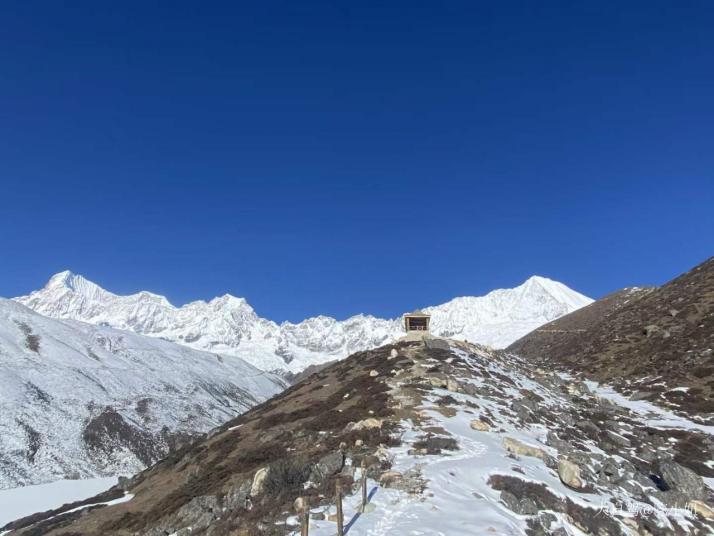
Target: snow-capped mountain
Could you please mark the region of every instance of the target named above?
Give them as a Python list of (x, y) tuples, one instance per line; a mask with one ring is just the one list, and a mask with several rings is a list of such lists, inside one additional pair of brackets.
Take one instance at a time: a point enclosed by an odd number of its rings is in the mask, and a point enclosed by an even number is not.
[[(285, 383), (273, 375), (257, 369), (237, 357), (200, 351), (159, 339), (77, 321), (47, 318), (14, 301), (0, 298), (0, 474), (0, 489), (67, 478), (82, 478), (135, 472), (165, 456), (167, 451), (189, 437), (212, 429), (282, 390)], [(87, 298), (83, 306), (97, 310), (114, 302), (113, 295), (78, 277), (74, 282), (79, 293)], [(160, 305), (161, 299), (145, 295), (136, 298), (136, 308), (150, 316), (149, 300)]]
[[(298, 323), (285, 322), (281, 324), (259, 317), (245, 300), (227, 294), (209, 301), (196, 301), (180, 307), (174, 306), (164, 297), (146, 291), (126, 296), (114, 295), (79, 275), (66, 271), (52, 277), (43, 289), (15, 299), (41, 314), (55, 318), (79, 320), (161, 338), (198, 349), (238, 356), (264, 370), (280, 370), (298, 372), (311, 365), (345, 357), (353, 352), (375, 348), (402, 336), (401, 320), (382, 319), (367, 315), (357, 315), (341, 321), (325, 316), (310, 318)], [(436, 334), (502, 348), (541, 325), (591, 303), (591, 299), (547, 278), (535, 276), (516, 288), (496, 290), (482, 297), (461, 297), (444, 304), (424, 309), (432, 314), (432, 331)]]

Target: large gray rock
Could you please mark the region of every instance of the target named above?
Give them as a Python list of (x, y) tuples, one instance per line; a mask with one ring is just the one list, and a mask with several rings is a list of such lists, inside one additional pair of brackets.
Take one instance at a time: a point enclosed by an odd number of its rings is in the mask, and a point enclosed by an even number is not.
[(611, 430), (606, 430), (605, 435), (607, 440), (614, 445), (624, 448), (630, 447), (630, 442), (627, 438), (623, 436), (618, 433)]
[(313, 467), (310, 473), (309, 480), (313, 482), (319, 482), (323, 481), (332, 475), (340, 471), (344, 464), (344, 454), (340, 451), (336, 451), (321, 458)]
[(221, 511), (219, 501), (217, 497), (210, 495), (200, 496), (194, 498), (179, 509), (168, 524), (166, 530), (171, 533), (176, 532), (176, 534), (188, 534), (186, 530), (200, 531), (206, 529), (219, 516)]
[(539, 510), (537, 505), (533, 500), (526, 497), (519, 500), (514, 494), (505, 490), (501, 492), (500, 497), (501, 501), (511, 510), (517, 514), (522, 515), (533, 515), (537, 514)]
[(224, 506), (230, 511), (231, 511), (237, 508), (246, 508), (248, 504), (248, 498), (250, 494), (252, 483), (250, 480), (245, 480), (239, 485), (232, 488), (226, 495), (224, 499)]
[(693, 471), (673, 461), (662, 461), (659, 465), (662, 478), (669, 489), (680, 493), (687, 496), (691, 499), (700, 500), (705, 500), (707, 497), (706, 486), (702, 478)]

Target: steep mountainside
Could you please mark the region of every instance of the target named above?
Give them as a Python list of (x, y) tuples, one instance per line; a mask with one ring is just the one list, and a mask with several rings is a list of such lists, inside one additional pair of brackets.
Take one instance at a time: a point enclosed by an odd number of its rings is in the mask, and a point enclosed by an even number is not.
[[(714, 512), (711, 508), (714, 447), (711, 427), (700, 426), (643, 402), (620, 407), (617, 397), (592, 384), (574, 383), (512, 355), (461, 342), (431, 339), (423, 343), (402, 343), (356, 354), (319, 372), (220, 428), (205, 439), (176, 452), (153, 467), (97, 497), (4, 526), (11, 536), (36, 534), (51, 535), (295, 535), (297, 522), (292, 505), (297, 496), (307, 497), (311, 509), (310, 536), (334, 536), (336, 529), (335, 489), (338, 478), (345, 493), (344, 514), (350, 536), (406, 534), (465, 536), (496, 534), (631, 536), (635, 535), (707, 534), (714, 530)], [(359, 481), (366, 474), (367, 508), (360, 514)]]
[(222, 423), (280, 391), (284, 384), (277, 377), (259, 370), (235, 357), (202, 352), (157, 339), (69, 320), (63, 321), (44, 317), (13, 301), (0, 298), (0, 489), (66, 478), (77, 478), (137, 471), (165, 456), (170, 448)]
[[(163, 297), (145, 291), (125, 297), (115, 295), (78, 275), (63, 272), (52, 277), (44, 288), (16, 300), (44, 315), (56, 318), (80, 320), (161, 338), (199, 349), (239, 356), (262, 370), (281, 370), (297, 373), (309, 366), (343, 358), (353, 352), (377, 347), (401, 336), (401, 321), (358, 315), (343, 321), (324, 316), (309, 318), (297, 324), (286, 322), (279, 325), (258, 316), (244, 299), (226, 295), (207, 302), (198, 301), (176, 308)], [(426, 310), (433, 315), (432, 323), (434, 334), (464, 340), (468, 340), (500, 348), (542, 324), (589, 304), (592, 300), (555, 281), (534, 276), (515, 289), (496, 290), (483, 297), (462, 297)]]
[(659, 288), (623, 290), (537, 329), (509, 346), (508, 350), (550, 366), (557, 365), (563, 369), (581, 372), (591, 378), (612, 383), (627, 393), (681, 410), (714, 420), (711, 415), (714, 410), (714, 257)]

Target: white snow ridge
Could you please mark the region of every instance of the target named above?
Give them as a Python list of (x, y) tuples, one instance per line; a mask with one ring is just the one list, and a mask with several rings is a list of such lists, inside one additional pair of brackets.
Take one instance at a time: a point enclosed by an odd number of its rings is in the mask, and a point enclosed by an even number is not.
[[(245, 300), (227, 294), (207, 302), (197, 301), (176, 308), (165, 297), (146, 292), (123, 296), (113, 294), (80, 276), (66, 271), (52, 277), (44, 288), (15, 300), (42, 314), (54, 318), (79, 320), (161, 338), (198, 349), (241, 357), (260, 369), (299, 372), (308, 366), (346, 357), (355, 352), (379, 347), (400, 337), (402, 329), (400, 320), (382, 319), (367, 315), (357, 315), (342, 321), (326, 316), (310, 318), (298, 323), (285, 322), (281, 324), (259, 317)], [(560, 283), (543, 277), (533, 276), (517, 288), (495, 290), (482, 297), (460, 297), (441, 305), (425, 308), (432, 316), (432, 332), (437, 335), (502, 348), (541, 325), (589, 304), (592, 300)]]

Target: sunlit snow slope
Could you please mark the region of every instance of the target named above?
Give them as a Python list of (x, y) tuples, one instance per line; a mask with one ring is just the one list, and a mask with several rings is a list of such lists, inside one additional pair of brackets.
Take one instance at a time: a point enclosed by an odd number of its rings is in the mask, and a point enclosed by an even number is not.
[(205, 432), (282, 390), (283, 382), (270, 374), (255, 368), (238, 358), (199, 351), (158, 339), (76, 321), (47, 318), (13, 301), (0, 298), (0, 480), (0, 489), (66, 478), (83, 478), (136, 471), (164, 456), (168, 448), (197, 433)]
[[(357, 315), (342, 321), (326, 316), (310, 318), (298, 323), (285, 322), (281, 324), (259, 317), (245, 299), (227, 295), (208, 301), (196, 301), (180, 307), (172, 306), (165, 297), (146, 292), (120, 297), (79, 276), (67, 271), (54, 275), (43, 289), (15, 299), (42, 314), (55, 318), (74, 319), (158, 337), (195, 348), (238, 356), (264, 370), (283, 370), (298, 372), (311, 365), (345, 357), (354, 352), (374, 348), (402, 336), (400, 320), (382, 319), (367, 315)], [(504, 347), (539, 326), (589, 304), (592, 300), (560, 283), (543, 277), (533, 276), (517, 288), (496, 290), (482, 297), (460, 297), (441, 305), (426, 308), (432, 315), (433, 332), (437, 335), (475, 342), (499, 348)]]

